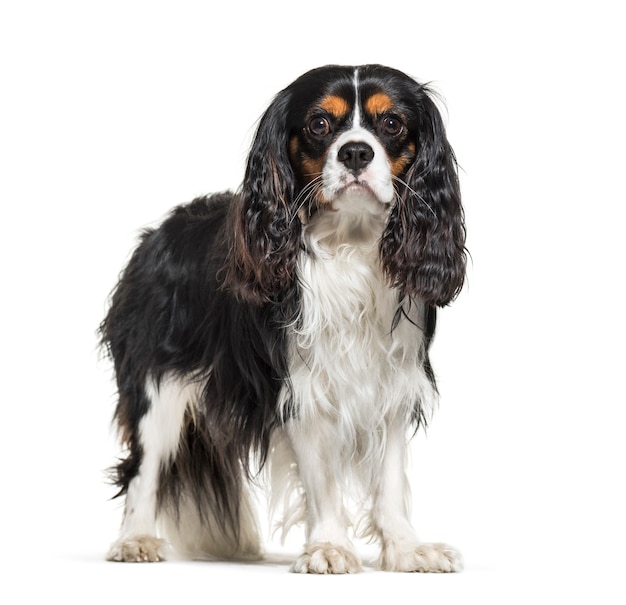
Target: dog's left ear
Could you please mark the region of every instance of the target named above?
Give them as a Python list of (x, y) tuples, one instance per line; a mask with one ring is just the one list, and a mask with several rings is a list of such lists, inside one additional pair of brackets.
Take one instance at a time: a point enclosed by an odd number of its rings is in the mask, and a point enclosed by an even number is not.
[(380, 251), (382, 264), (392, 284), (399, 289), (402, 296), (416, 297), (431, 305), (446, 306), (458, 295), (464, 282), (466, 266), (465, 227), (455, 156), (446, 136), (442, 119), (436, 105), (422, 87), (419, 102), (419, 120), (416, 158), (404, 177), (407, 187), (399, 186), (399, 198), (391, 214), (381, 241)]
[(233, 251), (228, 269), (225, 285), (242, 300), (258, 305), (276, 299), (289, 288), (294, 279), (301, 235), (301, 224), (296, 214), (292, 212), (295, 187), (295, 176), (288, 155), (288, 136), (287, 117), (290, 92), (286, 90), (278, 94), (261, 119), (248, 157), (246, 170), (241, 192), (237, 197), (232, 227), (233, 239)]

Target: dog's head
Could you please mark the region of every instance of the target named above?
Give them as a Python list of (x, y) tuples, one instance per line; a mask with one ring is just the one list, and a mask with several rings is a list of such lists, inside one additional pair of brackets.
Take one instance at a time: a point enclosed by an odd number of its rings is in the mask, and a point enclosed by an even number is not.
[(278, 298), (293, 283), (304, 224), (320, 213), (337, 212), (353, 217), (366, 213), (385, 217), (379, 243), (381, 267), (402, 296), (418, 297), (429, 305), (446, 305), (457, 295), (463, 283), (465, 271), (465, 230), (454, 154), (446, 137), (441, 117), (427, 88), (401, 72), (378, 64), (358, 67), (328, 66), (309, 71), (279, 93), (261, 119), (250, 153), (235, 220), (234, 254), (228, 278), (230, 287), (246, 300), (258, 303)]

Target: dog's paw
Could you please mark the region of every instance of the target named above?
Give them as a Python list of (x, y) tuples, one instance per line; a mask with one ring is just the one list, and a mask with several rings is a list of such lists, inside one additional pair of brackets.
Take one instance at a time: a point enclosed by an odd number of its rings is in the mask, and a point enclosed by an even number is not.
[(291, 569), (293, 573), (335, 574), (356, 573), (362, 570), (359, 558), (350, 550), (344, 547), (334, 545), (330, 543), (315, 543), (307, 546), (304, 553), (296, 560)]
[(463, 567), (461, 555), (457, 550), (446, 544), (437, 543), (431, 544), (423, 543), (415, 545), (410, 548), (387, 546), (382, 555), (380, 565), (383, 569), (388, 571), (445, 573), (461, 571)]
[(165, 559), (166, 543), (164, 540), (146, 535), (144, 536), (137, 536), (116, 541), (111, 547), (107, 556), (107, 560), (111, 561), (126, 562), (157, 562)]

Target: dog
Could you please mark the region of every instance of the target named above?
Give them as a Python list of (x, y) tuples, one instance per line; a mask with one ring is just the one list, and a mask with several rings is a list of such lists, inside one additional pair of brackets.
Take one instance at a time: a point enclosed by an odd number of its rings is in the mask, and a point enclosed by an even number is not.
[(392, 571), (453, 572), (462, 569), (461, 555), (449, 545), (420, 543), (410, 521), (405, 463), (409, 438), (429, 417), (438, 395), (428, 350), (435, 332), (437, 308), (448, 305), (461, 291), (466, 273), (465, 225), (456, 160), (431, 90), (398, 70), (379, 65), (327, 66), (310, 70), (277, 94), (259, 121), (239, 190), (202, 197), (174, 209), (157, 229), (146, 229), (111, 295), (110, 306), (99, 330), (101, 342), (113, 363), (119, 395), (114, 416), (126, 454), (111, 472), (125, 503), (121, 532), (107, 558), (116, 561), (160, 561), (170, 553), (187, 558), (247, 559), (261, 556), (261, 540), (250, 488), (263, 468), (271, 478), (272, 505), (286, 532), (293, 524), (305, 524), (306, 545), (290, 569), (300, 573), (355, 573), (363, 567), (354, 545), (354, 534), (379, 541), (379, 568)]

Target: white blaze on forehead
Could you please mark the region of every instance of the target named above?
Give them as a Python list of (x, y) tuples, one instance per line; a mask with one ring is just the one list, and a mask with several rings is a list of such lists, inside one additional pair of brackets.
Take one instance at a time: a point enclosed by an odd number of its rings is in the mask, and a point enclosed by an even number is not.
[(358, 77), (358, 66), (354, 72), (354, 78), (353, 78), (355, 90), (355, 101), (354, 108), (353, 127), (361, 127), (360, 104), (359, 84)]

